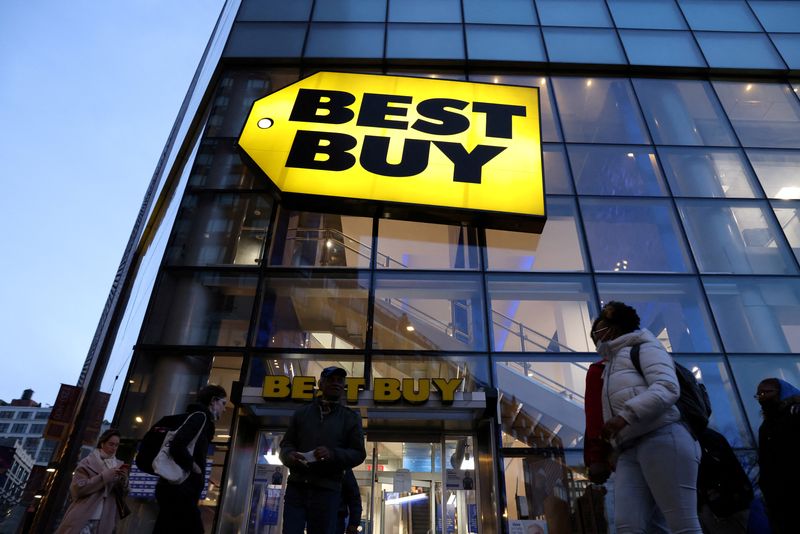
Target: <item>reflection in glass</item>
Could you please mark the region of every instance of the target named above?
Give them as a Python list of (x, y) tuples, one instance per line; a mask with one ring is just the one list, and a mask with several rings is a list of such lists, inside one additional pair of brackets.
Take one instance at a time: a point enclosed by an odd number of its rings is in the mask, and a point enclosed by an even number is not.
[(749, 166), (740, 149), (716, 149), (696, 147), (679, 148), (675, 147), (658, 147), (658, 153), (672, 192), (673, 196), (700, 197), (753, 198), (761, 195)]
[(754, 0), (749, 3), (767, 32), (800, 32), (800, 5), (793, 1), (765, 1)]
[(541, 24), (547, 26), (575, 26), (598, 27), (609, 27), (614, 26), (603, 2), (598, 2), (591, 0), (536, 0)]
[(800, 199), (800, 181), (798, 177), (800, 173), (800, 151), (772, 150), (746, 150), (747, 155), (751, 162), (761, 184), (768, 198), (783, 200), (789, 200)]
[(745, 409), (753, 433), (758, 437), (758, 429), (762, 421), (761, 408), (754, 396), (759, 383), (766, 378), (777, 378), (785, 380), (796, 387), (800, 387), (800, 360), (796, 356), (766, 356), (759, 354), (752, 355), (730, 356), (729, 360)]
[(264, 282), (256, 344), (260, 346), (313, 349), (358, 349), (364, 347), (367, 318), (368, 276), (348, 273), (306, 276), (272, 273)]
[(382, 218), (379, 222), (377, 268), (400, 269), (458, 269), (473, 270), (479, 268), (476, 231), (473, 227), (413, 222)]
[[(346, 370), (349, 377), (363, 377), (365, 368), (363, 355), (335, 355), (322, 353), (313, 355), (305, 354), (288, 354), (283, 353), (278, 354), (255, 356), (250, 359), (250, 364), (247, 375), (247, 387), (262, 387), (265, 376), (274, 375), (293, 376), (305, 376), (319, 378), (321, 371), (327, 367), (332, 366), (340, 367)], [(318, 339), (326, 336), (315, 334)]]
[(786, 63), (788, 65), (789, 69), (796, 70), (800, 67), (800, 34), (771, 34), (770, 37)]
[(565, 152), (564, 145), (560, 144), (544, 144), (542, 149), (543, 153), (543, 169), (545, 181), (545, 190), (547, 194), (574, 194), (572, 182)]
[(286, 2), (279, 0), (268, 0), (264, 1), (243, 1), (237, 16), (237, 20), (246, 21), (300, 21), (304, 22), (308, 20), (311, 8), (312, 0), (296, 0), (292, 2)]
[(493, 346), (495, 351), (538, 352), (583, 352), (595, 350), (589, 336), (592, 319), (596, 313), (594, 296), (589, 279), (584, 277), (560, 275), (526, 275), (492, 275), (487, 282), (492, 318)]
[(622, 277), (605, 275), (597, 277), (597, 286), (602, 305), (613, 300), (621, 301), (636, 308), (641, 320), (641, 326), (651, 331), (670, 352), (717, 352), (719, 349), (710, 315), (697, 282), (694, 278), (629, 276)]
[(224, 139), (205, 138), (200, 146), (192, 168), (188, 183), (190, 187), (217, 189), (241, 189), (262, 188), (268, 185), (264, 180), (251, 171), (247, 165), (243, 163), (239, 154), (235, 139), (222, 138)]
[(626, 61), (622, 47), (614, 30), (586, 28), (567, 28), (545, 27), (543, 31), (550, 62), (624, 64)]
[(639, 200), (614, 198), (604, 199), (580, 198), (580, 205), (593, 266), (596, 271), (619, 272), (629, 271), (638, 272), (688, 272), (690, 268), (687, 253), (672, 206), (668, 201), (656, 200)]
[(241, 59), (252, 58), (297, 58), (301, 57), (307, 26), (306, 22), (237, 22), (233, 27), (224, 50), (224, 57)]
[(389, 22), (458, 23), (462, 22), (461, 15), (461, 8), (459, 0), (404, 0), (402, 1), (393, 1), (389, 2)]
[(486, 233), (488, 270), (501, 271), (586, 271), (574, 199), (568, 198), (548, 197), (546, 201), (548, 218), (542, 234), (513, 232), (487, 229)]
[(373, 347), (378, 349), (413, 350), (486, 350), (483, 299), (479, 275), (457, 276), (453, 273), (433, 274), (387, 273), (376, 275)]
[(609, 0), (608, 4), (617, 27), (622, 28), (657, 29), (667, 29), (678, 30), (687, 28), (679, 9), (673, 0)]
[(700, 67), (705, 67), (706, 63), (690, 31), (643, 30), (620, 30), (620, 36), (631, 64)]
[(762, 29), (752, 13), (745, 0), (680, 0), (680, 6), (689, 23), (690, 27), (694, 30), (733, 31), (743, 31), (760, 32)]
[(467, 24), (466, 29), (467, 49), (469, 60), (536, 61), (545, 62), (546, 56), (539, 27), (517, 27), (505, 25), (483, 25)]
[[(427, 59), (431, 60), (446, 59), (464, 59), (464, 47), (463, 30), (461, 24), (388, 24), (388, 30), (386, 46), (386, 57), (401, 59)], [(392, 2), (391, 5), (398, 5), (398, 2)], [(421, 12), (428, 14), (425, 10)]]
[(489, 386), (489, 372), (487, 358), (483, 356), (476, 357), (452, 355), (442, 356), (398, 355), (385, 356), (376, 354), (372, 359), (372, 378), (394, 378), (400, 380), (406, 379), (443, 378), (447, 379), (462, 378), (462, 382), (457, 391), (462, 392), (482, 391)]
[(767, 203), (749, 201), (727, 202), (716, 200), (678, 200), (678, 207), (689, 241), (700, 271), (705, 273), (746, 274), (793, 274), (798, 271), (794, 261), (784, 244), (782, 237), (769, 216)]
[(718, 81), (713, 83), (722, 104), (743, 146), (747, 147), (784, 148), (800, 148), (800, 103), (789, 84), (770, 83), (724, 82)]
[(628, 79), (580, 78), (552, 78), (566, 142), (648, 144), (650, 140)]
[(788, 242), (794, 253), (797, 260), (800, 262), (800, 202), (773, 202), (772, 205), (780, 226), (786, 237)]
[(760, 68), (785, 69), (786, 67), (771, 42), (765, 34), (755, 33), (694, 32), (696, 37), (710, 67), (731, 68)]
[(567, 145), (571, 166), (578, 194), (597, 195), (654, 196), (666, 196), (666, 191), (661, 173), (653, 149), (628, 146)]
[(311, 24), (304, 54), (308, 57), (331, 58), (383, 58), (385, 28), (383, 23), (315, 23)]
[(688, 80), (667, 80), (635, 79), (633, 82), (652, 135), (656, 144), (734, 146), (736, 141), (713, 90), (708, 82)]
[(340, 22), (344, 21), (353, 22), (384, 22), (386, 17), (386, 0), (315, 0), (313, 19), (315, 21)]
[(499, 2), (495, 0), (464, 0), (463, 4), (465, 23), (534, 25), (538, 23), (533, 2), (529, 0), (504, 0)]
[(729, 352), (777, 353), (800, 352), (800, 280), (792, 278), (722, 277), (704, 277), (703, 282), (725, 349)]

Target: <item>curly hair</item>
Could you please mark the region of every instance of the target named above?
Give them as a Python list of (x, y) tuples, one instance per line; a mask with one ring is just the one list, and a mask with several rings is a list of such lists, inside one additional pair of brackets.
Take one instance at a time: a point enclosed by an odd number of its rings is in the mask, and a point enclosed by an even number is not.
[(634, 308), (618, 301), (609, 301), (603, 308), (600, 315), (602, 319), (615, 327), (623, 334), (635, 331), (640, 327), (640, 318)]

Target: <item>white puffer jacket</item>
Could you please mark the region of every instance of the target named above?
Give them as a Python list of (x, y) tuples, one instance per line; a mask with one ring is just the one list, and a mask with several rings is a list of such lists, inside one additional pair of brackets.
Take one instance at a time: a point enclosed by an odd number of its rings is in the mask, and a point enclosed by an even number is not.
[[(673, 360), (662, 345), (649, 330), (641, 329), (621, 336), (613, 340), (598, 345), (598, 351), (608, 362), (605, 369), (602, 396), (604, 421), (618, 415), (624, 418), (629, 424), (618, 433), (613, 444), (619, 448), (631, 440), (668, 424), (679, 421), (681, 417), (676, 405), (680, 391)], [(631, 359), (631, 347), (640, 344), (640, 363), (643, 375), (638, 372)]]

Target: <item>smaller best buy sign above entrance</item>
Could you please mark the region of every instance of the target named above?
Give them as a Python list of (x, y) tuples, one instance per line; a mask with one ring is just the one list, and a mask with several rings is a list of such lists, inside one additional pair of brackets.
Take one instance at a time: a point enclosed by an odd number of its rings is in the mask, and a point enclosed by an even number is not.
[(545, 212), (540, 133), (538, 88), (407, 77), (320, 72), (254, 102), (238, 143), (250, 159), (262, 170), (288, 200), (299, 194), (306, 201), (315, 199), (321, 206), (365, 204), (348, 202), (336, 203), (331, 199), (353, 199), (375, 205), (400, 207), (403, 214), (424, 221), (428, 215), (453, 214), (463, 220), (493, 227), (538, 231), (544, 223)]

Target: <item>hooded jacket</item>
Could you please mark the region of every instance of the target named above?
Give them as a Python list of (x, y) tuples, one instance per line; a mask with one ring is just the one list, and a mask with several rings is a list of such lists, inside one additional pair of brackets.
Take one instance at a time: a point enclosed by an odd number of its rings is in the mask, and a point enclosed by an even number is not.
[[(616, 435), (613, 444), (618, 448), (623, 448), (632, 440), (671, 423), (680, 421), (681, 417), (676, 404), (680, 394), (680, 390), (675, 371), (673, 359), (651, 332), (645, 329), (640, 329), (598, 345), (597, 350), (608, 361), (603, 376), (602, 402), (603, 406), (603, 419), (607, 421), (616, 416), (620, 416), (629, 423)], [(642, 375), (638, 372), (631, 359), (631, 348), (636, 344), (640, 345), (640, 360)]]

